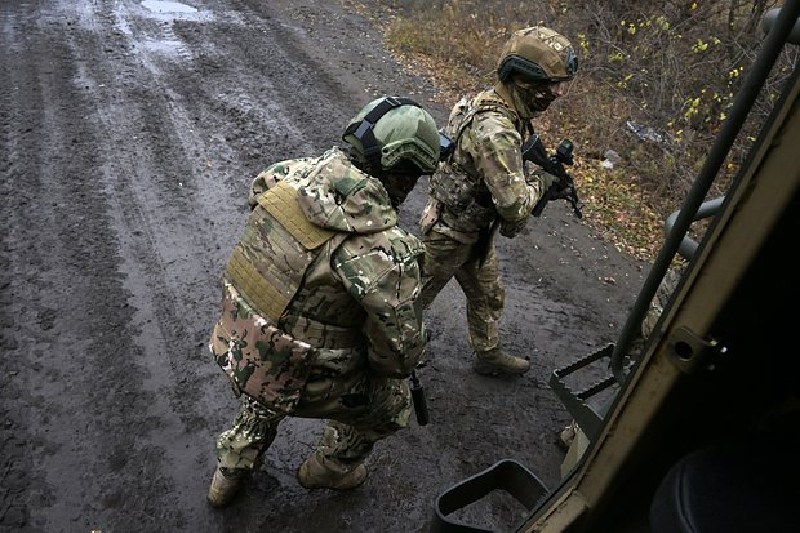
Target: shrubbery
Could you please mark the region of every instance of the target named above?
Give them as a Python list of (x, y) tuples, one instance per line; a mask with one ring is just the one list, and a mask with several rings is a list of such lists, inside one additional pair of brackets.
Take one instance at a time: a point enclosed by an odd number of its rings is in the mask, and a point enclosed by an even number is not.
[[(588, 221), (628, 252), (649, 258), (663, 240), (663, 218), (679, 207), (729, 111), (736, 94), (764, 38), (761, 24), (764, 14), (781, 2), (762, 0), (715, 0), (649, 2), (641, 0), (575, 0), (571, 2), (491, 0), (397, 0), (382, 3), (387, 11), (381, 15), (389, 47), (410, 65), (433, 77), (440, 92), (438, 99), (452, 104), (459, 93), (493, 85), (498, 51), (515, 29), (536, 24), (550, 26), (570, 38), (580, 56), (580, 70), (568, 96), (555, 103), (538, 126), (553, 146), (563, 137), (573, 138), (579, 155), (574, 174), (582, 196), (586, 198)], [(715, 196), (720, 194), (734, 175), (798, 57), (797, 50), (786, 50), (761, 94), (757, 106), (716, 182)], [(606, 150), (614, 150), (623, 158), (611, 171), (600, 167)]]

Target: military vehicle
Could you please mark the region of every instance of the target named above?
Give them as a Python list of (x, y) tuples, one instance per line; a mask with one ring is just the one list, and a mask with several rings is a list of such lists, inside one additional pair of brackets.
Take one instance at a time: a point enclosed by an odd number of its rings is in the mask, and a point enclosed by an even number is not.
[[(560, 486), (547, 490), (529, 469), (509, 458), (442, 492), (436, 501), (431, 528), (434, 532), (492, 531), (455, 519), (456, 511), (499, 489), (508, 492), (529, 510), (516, 532), (788, 533), (800, 531), (800, 349), (794, 335), (800, 316), (800, 269), (794, 246), (800, 242), (800, 70), (797, 63), (739, 173), (722, 197), (703, 202), (779, 55), (789, 46), (800, 55), (800, 0), (788, 0), (781, 8), (770, 11), (764, 21), (765, 38), (758, 55), (680, 211), (667, 220), (666, 238), (617, 342), (565, 368), (555, 370), (551, 384), (585, 433), (585, 445), (565, 472)], [(637, 356), (630, 350), (664, 277), (678, 252), (688, 259)], [(607, 361), (610, 377), (577, 392), (566, 386), (568, 376), (590, 362)], [(692, 222), (708, 216), (708, 227), (699, 243), (686, 236)], [(600, 410), (590, 404), (592, 397), (614, 385), (617, 391)]]

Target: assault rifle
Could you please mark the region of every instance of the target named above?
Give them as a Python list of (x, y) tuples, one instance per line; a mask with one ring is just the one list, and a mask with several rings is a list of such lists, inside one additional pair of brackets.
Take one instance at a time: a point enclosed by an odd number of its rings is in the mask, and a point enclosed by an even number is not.
[(547, 203), (552, 199), (563, 198), (570, 202), (577, 218), (582, 218), (582, 204), (577, 195), (572, 176), (566, 172), (564, 165), (573, 165), (573, 143), (567, 139), (562, 140), (558, 146), (554, 155), (548, 155), (546, 150), (538, 135), (534, 133), (524, 142), (521, 148), (523, 161), (530, 161), (558, 179), (543, 195), (532, 210), (532, 216), (539, 217)]

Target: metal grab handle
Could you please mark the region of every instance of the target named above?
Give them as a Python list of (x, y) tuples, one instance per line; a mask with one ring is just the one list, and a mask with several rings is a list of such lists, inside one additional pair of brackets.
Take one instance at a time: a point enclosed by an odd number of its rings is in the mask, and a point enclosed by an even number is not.
[(800, 0), (788, 0), (776, 15), (763, 44), (733, 103), (731, 111), (706, 158), (698, 176), (687, 196), (675, 221), (673, 230), (669, 233), (637, 298), (624, 326), (612, 355), (611, 368), (616, 380), (623, 386), (629, 375), (625, 367), (626, 356), (661, 281), (668, 269), (692, 221), (747, 118), (772, 68), (797, 24), (800, 13)]
[[(696, 221), (713, 216), (719, 212), (724, 201), (724, 197), (720, 197), (715, 199), (704, 202), (699, 208), (693, 220)], [(691, 260), (695, 253), (699, 245), (695, 240), (685, 235), (679, 246), (678, 253), (687, 260)], [(674, 226), (680, 211), (676, 211), (666, 218), (665, 229), (665, 234), (669, 235)]]
[(474, 526), (446, 518), (450, 514), (483, 498), (494, 490), (500, 489), (504, 490), (525, 506), (530, 512), (547, 493), (547, 489), (535, 474), (513, 459), (503, 459), (496, 463), (492, 467), (462, 481), (447, 490), (436, 499), (435, 512), (430, 530), (431, 533), (495, 533), (495, 530)]
[[(763, 20), (762, 27), (765, 34), (769, 33), (774, 25), (780, 13), (781, 8), (773, 8), (767, 12)], [(798, 19), (792, 29), (786, 41), (793, 44), (800, 44), (800, 19)]]

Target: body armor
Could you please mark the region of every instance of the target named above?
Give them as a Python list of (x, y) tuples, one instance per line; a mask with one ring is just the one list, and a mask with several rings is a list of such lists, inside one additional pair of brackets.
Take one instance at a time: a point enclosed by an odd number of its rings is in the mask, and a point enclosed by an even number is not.
[[(277, 411), (290, 412), (303, 394), (305, 400), (324, 399), (349, 388), (361, 378), (367, 366), (367, 348), (363, 330), (366, 313), (345, 288), (331, 265), (333, 254), (346, 239), (360, 233), (380, 239), (385, 231), (392, 231), (397, 217), (391, 206), (375, 206), (373, 219), (358, 217), (349, 222), (345, 203), (338, 205), (337, 195), (352, 196), (364, 185), (378, 182), (352, 166), (341, 151), (335, 148), (316, 160), (296, 160), (275, 165), (257, 177), (252, 187), (250, 202), (253, 209), (240, 239), (231, 255), (224, 276), (223, 313), (211, 336), (210, 348), (217, 362), (228, 375), (237, 394), (244, 392)], [(333, 187), (319, 187), (328, 175), (345, 176)], [(409, 249), (420, 255), (423, 247), (413, 236), (407, 235)], [(309, 216), (330, 222), (324, 227), (311, 222)], [(327, 203), (318, 197), (326, 194)]]
[[(430, 206), (426, 209), (429, 221), (428, 229), (423, 221), (423, 234), (437, 222), (449, 229), (457, 239), (463, 242), (475, 241), (479, 232), (490, 226), (498, 215), (490, 192), (479, 169), (476, 165), (472, 154), (480, 150), (482, 146), (475, 146), (471, 136), (464, 137), (467, 129), (475, 126), (476, 115), (490, 111), (506, 117), (517, 133), (522, 127), (517, 116), (499, 94), (492, 89), (481, 93), (471, 100), (463, 98), (454, 106), (444, 133), (452, 139), (456, 147), (451, 157), (442, 164), (440, 171), (433, 175), (430, 180), (431, 196), (437, 205)], [(519, 150), (520, 142), (508, 147), (516, 151), (512, 158), (520, 159)], [(451, 233), (442, 227), (442, 233)], [(437, 212), (431, 216), (431, 209)]]

